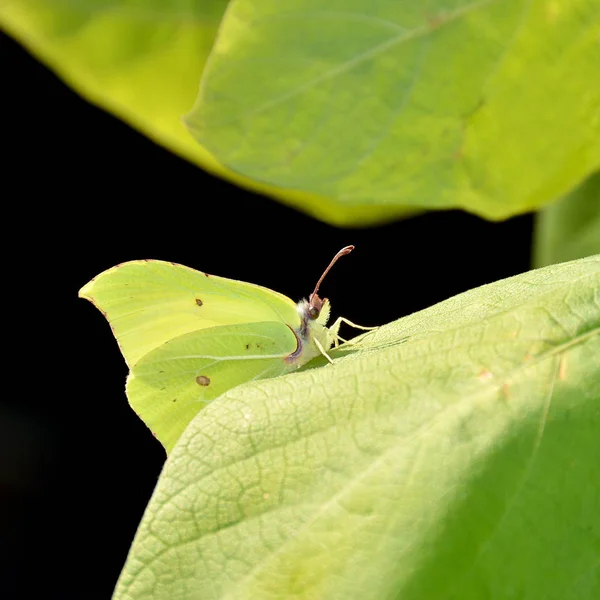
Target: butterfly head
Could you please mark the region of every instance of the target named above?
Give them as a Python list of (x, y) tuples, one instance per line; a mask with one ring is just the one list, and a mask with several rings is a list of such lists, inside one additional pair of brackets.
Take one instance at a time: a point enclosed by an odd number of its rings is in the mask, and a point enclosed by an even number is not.
[(302, 321), (302, 328), (305, 332), (314, 323), (323, 326), (327, 323), (330, 313), (330, 304), (328, 298), (321, 298), (316, 294), (312, 293), (308, 300), (304, 299), (297, 304), (297, 309)]
[(313, 292), (309, 297), (308, 301), (304, 300), (298, 303), (298, 309), (302, 322), (302, 332), (306, 333), (311, 322), (315, 323), (321, 326), (325, 326), (329, 318), (330, 312), (330, 306), (327, 298), (321, 298), (318, 294), (320, 285), (327, 274), (340, 257), (350, 253), (355, 247), (350, 245), (343, 248), (336, 254), (321, 276), (317, 283)]
[(310, 319), (324, 325), (326, 324), (329, 317), (330, 309), (329, 299), (325, 298), (322, 298), (316, 293), (311, 294), (307, 303), (307, 314)]
[(306, 339), (313, 335), (318, 335), (327, 324), (330, 314), (330, 305), (327, 298), (321, 298), (318, 294), (320, 285), (332, 266), (336, 263), (339, 258), (351, 252), (355, 246), (346, 246), (339, 251), (334, 257), (316, 284), (315, 288), (308, 300), (301, 300), (297, 305), (297, 310), (301, 320), (301, 326), (299, 332), (302, 338)]

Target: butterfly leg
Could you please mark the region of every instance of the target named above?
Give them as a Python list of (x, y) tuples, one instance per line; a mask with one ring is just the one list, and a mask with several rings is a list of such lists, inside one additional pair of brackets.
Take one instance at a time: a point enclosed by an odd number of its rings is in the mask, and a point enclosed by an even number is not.
[(347, 341), (339, 336), (339, 330), (342, 323), (344, 323), (354, 328), (367, 331), (377, 329), (377, 327), (366, 327), (358, 325), (343, 317), (338, 317), (329, 329), (333, 339), (334, 347), (338, 347), (340, 342), (340, 341), (346, 343)]
[(325, 350), (322, 345), (319, 341), (318, 339), (314, 338), (314, 341), (316, 345), (319, 350), (328, 361), (332, 364), (333, 364), (333, 360), (331, 358)]

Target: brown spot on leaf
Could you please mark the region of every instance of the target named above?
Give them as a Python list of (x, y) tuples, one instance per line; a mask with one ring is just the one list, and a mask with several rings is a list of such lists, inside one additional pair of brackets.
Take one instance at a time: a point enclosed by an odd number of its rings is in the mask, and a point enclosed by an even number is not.
[(201, 386), (208, 386), (210, 383), (210, 378), (204, 375), (200, 375), (196, 377), (196, 383)]
[(201, 306), (203, 305), (203, 301), (201, 299), (197, 298), (195, 300), (196, 305), (200, 307)]
[(249, 350), (249, 349), (251, 345), (248, 343), (246, 344), (245, 345), (245, 349), (248, 350)]
[(444, 14), (439, 14), (437, 15), (432, 15), (427, 18), (428, 24), (431, 30), (438, 28), (446, 22), (447, 18)]
[(178, 401), (177, 400), (177, 398), (175, 398), (171, 401), (174, 402)]
[(487, 381), (491, 379), (493, 375), (490, 371), (485, 368), (484, 368), (479, 372), (478, 377), (478, 379), (483, 382), (483, 381)]

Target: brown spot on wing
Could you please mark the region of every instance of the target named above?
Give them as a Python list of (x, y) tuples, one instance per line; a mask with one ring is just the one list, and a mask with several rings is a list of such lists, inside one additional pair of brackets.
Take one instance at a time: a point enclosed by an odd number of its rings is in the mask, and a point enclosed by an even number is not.
[(196, 377), (196, 383), (201, 386), (208, 386), (211, 382), (209, 377), (204, 375), (200, 375)]

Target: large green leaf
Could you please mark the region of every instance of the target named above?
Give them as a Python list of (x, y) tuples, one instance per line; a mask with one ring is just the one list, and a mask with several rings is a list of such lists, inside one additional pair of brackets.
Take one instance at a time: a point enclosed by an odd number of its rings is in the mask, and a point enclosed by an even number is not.
[(542, 266), (600, 253), (600, 170), (571, 193), (542, 211), (537, 217), (534, 253), (534, 262), (536, 266)]
[(600, 46), (600, 2), (596, 0), (449, 0), (422, 2), (378, 0), (232, 0), (205, 73), (197, 103), (186, 122), (197, 139), (228, 167), (267, 183), (335, 198), (342, 207), (371, 205), (375, 211), (384, 206), (408, 205), (423, 208), (461, 207), (489, 218), (502, 218), (536, 208), (562, 195), (600, 165)]
[(169, 457), (138, 532), (114, 595), (119, 600), (259, 599), (264, 598), (330, 599), (477, 600), (481, 598), (543, 600), (591, 600), (600, 597), (600, 356), (600, 256), (538, 270), (476, 289), (362, 336), (357, 344), (340, 348), (334, 365), (236, 387), (208, 406), (192, 422)]
[[(6, 0), (0, 3), (0, 25), (48, 64), (83, 95), (110, 110), (155, 139), (212, 172), (281, 199), (320, 218), (338, 224), (367, 224), (425, 209), (461, 207), (490, 218), (500, 218), (539, 207), (567, 193), (600, 165), (600, 89), (599, 66), (600, 0), (431, 0), (427, 2), (376, 0), (122, 0)], [(187, 122), (199, 146), (185, 130), (179, 118), (193, 107), (201, 75), (203, 86)]]

